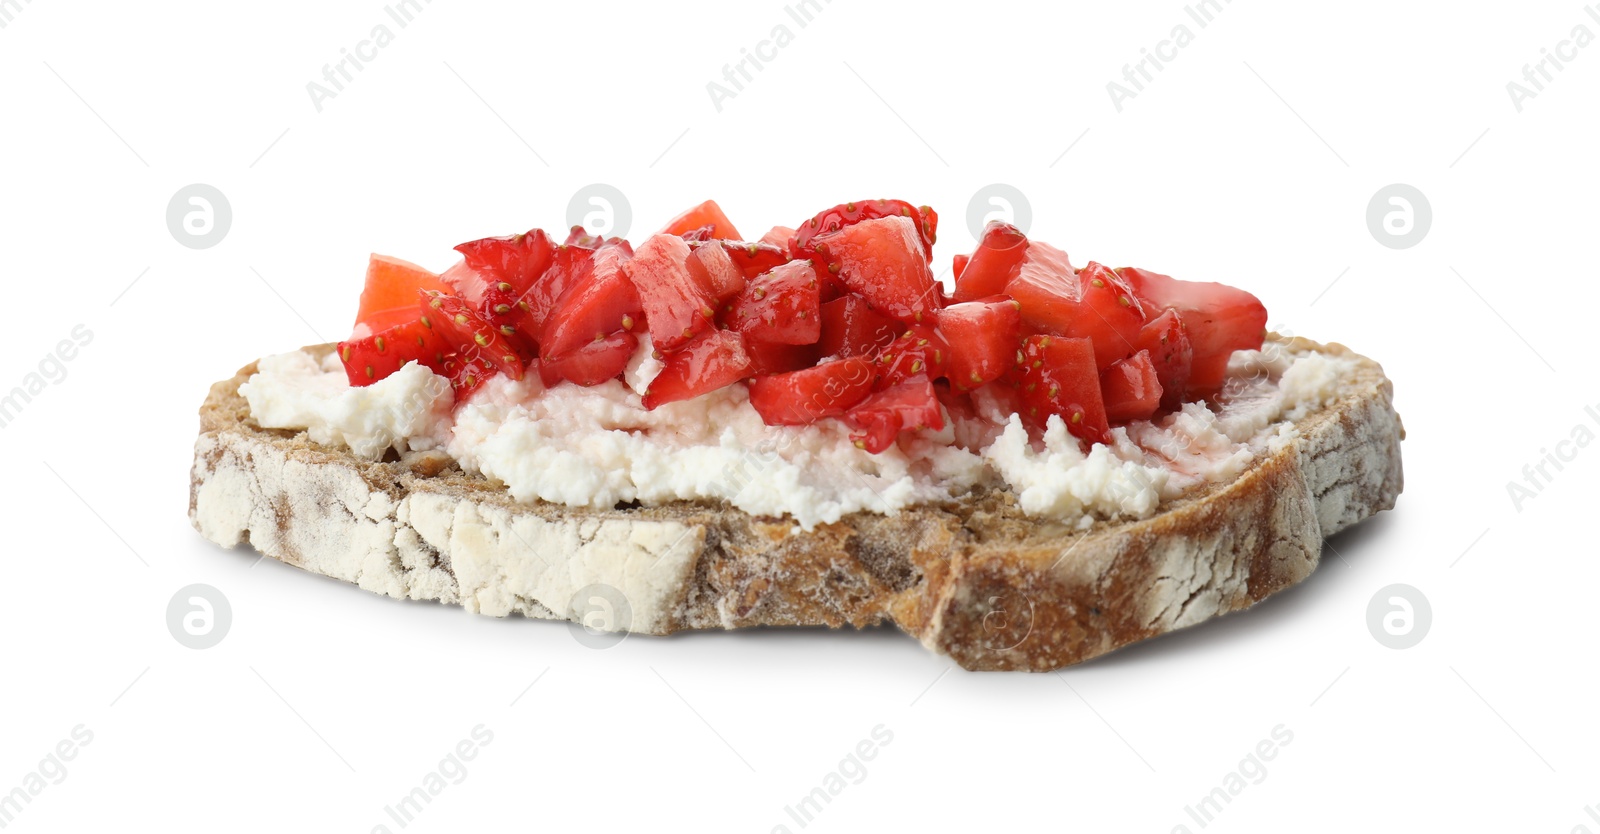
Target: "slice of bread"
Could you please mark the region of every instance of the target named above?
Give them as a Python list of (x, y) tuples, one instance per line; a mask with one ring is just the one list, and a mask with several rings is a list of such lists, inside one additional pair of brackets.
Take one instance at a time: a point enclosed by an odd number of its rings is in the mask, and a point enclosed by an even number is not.
[[(1262, 453), (1239, 478), (1169, 501), (1155, 516), (1139, 521), (1098, 521), (1088, 530), (1023, 515), (1009, 490), (989, 490), (948, 504), (919, 506), (893, 515), (859, 513), (803, 533), (786, 519), (755, 517), (734, 508), (693, 502), (599, 510), (514, 501), (503, 486), (463, 472), (441, 452), (423, 452), (375, 463), (311, 442), (303, 433), (259, 428), (237, 389), (256, 371), (254, 363), (213, 387), (203, 407), (192, 477), (190, 520), (204, 537), (227, 548), (243, 543), (285, 563), (398, 598), (437, 600), (491, 615), (581, 620), (592, 595), (607, 599), (612, 627), (662, 636), (679, 630), (777, 625), (869, 626), (887, 620), (970, 670), (1053, 670), (1250, 605), (1307, 577), (1319, 563), (1322, 539), (1393, 505), (1402, 488), (1401, 421), (1393, 409), (1391, 384), (1378, 364), (1338, 346), (1273, 336), (1270, 342), (1291, 351), (1315, 351), (1354, 358), (1332, 402), (1295, 422), (1299, 437), (1273, 453)], [(325, 357), (331, 344), (307, 349)]]

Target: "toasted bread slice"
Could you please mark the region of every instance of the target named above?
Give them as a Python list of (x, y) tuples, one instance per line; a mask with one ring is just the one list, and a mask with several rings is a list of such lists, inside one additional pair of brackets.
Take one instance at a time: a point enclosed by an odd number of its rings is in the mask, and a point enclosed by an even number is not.
[[(1083, 661), (1122, 646), (1244, 608), (1307, 577), (1318, 565), (1322, 539), (1393, 505), (1402, 488), (1401, 422), (1392, 405), (1392, 387), (1379, 365), (1340, 346), (1271, 337), (1285, 349), (1351, 356), (1356, 360), (1331, 403), (1297, 421), (1298, 439), (1256, 459), (1240, 477), (1167, 502), (1153, 517), (1136, 521), (1099, 521), (1087, 530), (1024, 515), (1009, 490), (991, 490), (945, 504), (920, 506), (892, 515), (859, 513), (802, 533), (787, 519), (755, 517), (734, 508), (693, 502), (599, 510), (514, 501), (503, 486), (463, 472), (442, 452), (412, 453), (380, 463), (312, 443), (303, 433), (259, 428), (237, 389), (256, 371), (254, 363), (213, 387), (203, 407), (192, 477), (190, 518), (202, 536), (227, 548), (246, 542), (279, 561), (395, 597), (438, 600), (489, 615), (579, 620), (583, 613), (574, 595), (600, 585), (624, 610), (613, 626), (658, 636), (681, 630), (776, 625), (870, 626), (887, 620), (968, 669), (1046, 671)], [(326, 356), (331, 344), (307, 349)]]

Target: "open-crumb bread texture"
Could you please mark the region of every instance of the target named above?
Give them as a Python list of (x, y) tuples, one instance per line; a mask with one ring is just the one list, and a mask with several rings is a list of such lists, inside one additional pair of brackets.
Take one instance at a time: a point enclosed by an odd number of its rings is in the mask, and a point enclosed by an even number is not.
[[(685, 629), (810, 625), (863, 627), (888, 621), (969, 669), (1050, 671), (1252, 604), (1309, 576), (1319, 563), (1322, 539), (1393, 505), (1402, 488), (1401, 422), (1392, 405), (1392, 386), (1377, 363), (1360, 357), (1334, 402), (1297, 422), (1298, 438), (1276, 453), (1261, 455), (1239, 479), (1173, 500), (1148, 520), (1097, 523), (1087, 531), (1023, 515), (1009, 491), (993, 490), (939, 506), (922, 506), (888, 516), (862, 512), (803, 533), (785, 519), (756, 517), (730, 507), (691, 502), (600, 510), (515, 502), (501, 485), (464, 473), (442, 452), (415, 453), (375, 463), (311, 442), (303, 433), (256, 427), (238, 387), (256, 371), (254, 363), (213, 387), (203, 406), (192, 476), (190, 519), (202, 536), (226, 548), (246, 543), (274, 559), (390, 596), (457, 604), (486, 615), (570, 619), (581, 616), (574, 597), (581, 590), (625, 598), (627, 630), (662, 635)], [(1345, 347), (1272, 337), (1285, 348), (1354, 356)]]

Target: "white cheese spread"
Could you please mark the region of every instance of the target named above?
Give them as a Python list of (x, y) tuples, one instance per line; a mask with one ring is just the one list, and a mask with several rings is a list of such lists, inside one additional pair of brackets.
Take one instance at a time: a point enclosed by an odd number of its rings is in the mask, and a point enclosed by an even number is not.
[(1292, 421), (1331, 402), (1355, 359), (1314, 353), (1289, 353), (1278, 347), (1234, 354), (1228, 384), (1215, 403), (1189, 403), (1175, 413), (1113, 430), (1112, 443), (1083, 452), (1058, 418), (1052, 417), (1041, 442), (1032, 442), (1017, 416), (998, 413), (992, 402), (977, 402), (979, 418), (903, 436), (899, 445), (873, 455), (852, 444), (849, 427), (833, 418), (802, 427), (767, 427), (748, 401), (746, 385), (736, 384), (700, 397), (645, 411), (639, 393), (661, 368), (646, 339), (622, 380), (587, 388), (565, 384), (546, 390), (532, 373), (519, 383), (497, 375), (453, 411), (449, 382), (416, 363), (371, 386), (351, 389), (336, 356), (319, 363), (303, 351), (266, 358), (241, 390), (262, 427), (305, 429), (312, 440), (376, 460), (387, 450), (443, 448), (467, 470), (504, 483), (516, 499), (604, 509), (625, 502), (660, 503), (675, 500), (722, 500), (750, 514), (789, 517), (806, 530), (856, 511), (892, 513), (913, 505), (956, 498), (979, 483), (1010, 487), (1026, 514), (1086, 525), (1098, 518), (1140, 518), (1197, 485), (1234, 479), (1257, 457), (1294, 439)]

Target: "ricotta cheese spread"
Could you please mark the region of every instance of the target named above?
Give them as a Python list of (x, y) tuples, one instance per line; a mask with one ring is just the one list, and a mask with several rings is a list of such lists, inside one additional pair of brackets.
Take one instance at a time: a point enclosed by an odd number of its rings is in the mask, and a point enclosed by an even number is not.
[(1328, 404), (1355, 359), (1281, 348), (1235, 353), (1224, 390), (1213, 403), (1189, 403), (1174, 413), (1112, 430), (1112, 441), (1084, 452), (1059, 418), (1052, 416), (1041, 441), (1032, 441), (1020, 420), (979, 397), (977, 418), (947, 419), (944, 430), (904, 433), (896, 446), (876, 455), (855, 447), (847, 425), (833, 418), (798, 427), (768, 427), (751, 405), (742, 383), (646, 412), (639, 396), (662, 366), (645, 339), (623, 377), (589, 388), (566, 384), (546, 389), (532, 373), (519, 383), (499, 374), (457, 407), (447, 380), (414, 363), (368, 387), (351, 388), (336, 355), (319, 362), (305, 351), (268, 357), (241, 390), (257, 423), (265, 428), (304, 429), (315, 443), (347, 447), (362, 458), (377, 459), (388, 451), (443, 449), (469, 471), (504, 483), (515, 499), (603, 509), (627, 502), (653, 504), (677, 500), (722, 500), (753, 515), (788, 516), (805, 530), (857, 511), (891, 513), (921, 503), (951, 500), (980, 484), (1010, 487), (1025, 513), (1086, 526), (1098, 518), (1142, 518), (1197, 485), (1236, 478), (1259, 455), (1276, 451), (1296, 437), (1292, 421)]

